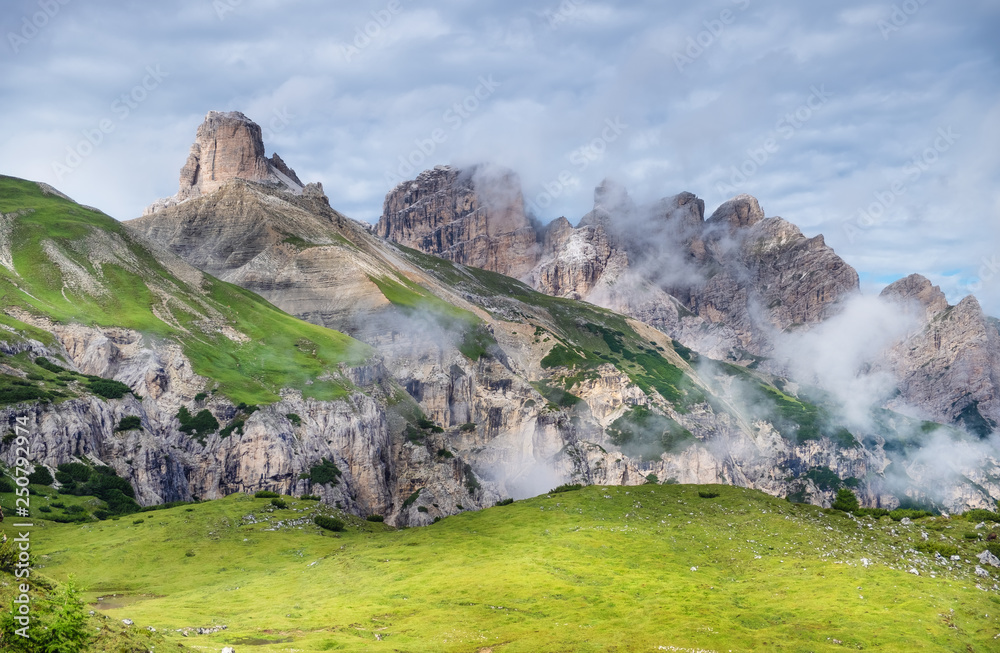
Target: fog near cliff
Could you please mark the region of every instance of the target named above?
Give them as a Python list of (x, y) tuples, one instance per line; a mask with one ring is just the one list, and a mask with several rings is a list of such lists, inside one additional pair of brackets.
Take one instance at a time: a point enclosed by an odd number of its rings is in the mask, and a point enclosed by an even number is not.
[(773, 357), (780, 369), (786, 370), (791, 378), (802, 384), (813, 385), (827, 391), (840, 407), (840, 416), (848, 425), (870, 428), (870, 409), (889, 399), (896, 389), (896, 382), (891, 373), (877, 369), (877, 365), (886, 351), (922, 325), (919, 306), (893, 303), (879, 297), (855, 295), (847, 298), (838, 314), (811, 328), (772, 334)]

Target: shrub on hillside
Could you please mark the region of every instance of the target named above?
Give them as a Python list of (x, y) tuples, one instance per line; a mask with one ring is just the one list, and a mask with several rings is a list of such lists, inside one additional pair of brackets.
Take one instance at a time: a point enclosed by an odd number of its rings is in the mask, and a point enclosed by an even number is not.
[(583, 488), (583, 484), (563, 484), (549, 491), (549, 494), (561, 493), (579, 490)]
[(716, 498), (720, 496), (719, 492), (713, 491), (699, 491), (698, 493), (699, 497), (704, 498)]
[(202, 441), (204, 441), (205, 436), (218, 430), (220, 426), (219, 423), (209, 410), (203, 409), (193, 416), (187, 408), (182, 406), (179, 410), (176, 416), (180, 423), (180, 431), (190, 434)]
[(288, 505), (283, 499), (279, 498), (272, 498), (271, 505), (277, 509), (287, 509)]
[(302, 500), (321, 501), (321, 497), (317, 495), (307, 494), (305, 494), (300, 497), (301, 501)]
[(842, 488), (837, 491), (836, 497), (831, 506), (833, 509), (840, 510), (844, 512), (854, 512), (858, 510), (859, 506), (859, 502), (855, 493), (851, 490), (847, 488)]
[(261, 490), (254, 493), (254, 498), (280, 498), (280, 494), (270, 491), (265, 490)]
[(20, 626), (16, 621), (12, 611), (5, 611), (0, 617), (0, 631), (3, 635), (4, 650), (13, 653), (33, 653), (37, 651), (56, 653), (73, 652), (87, 650), (87, 646), (92, 638), (87, 622), (85, 606), (72, 579), (50, 593), (33, 601), (31, 638), (20, 637), (15, 633)]
[(47, 468), (43, 466), (36, 466), (32, 472), (27, 477), (30, 484), (44, 485), (47, 486), (52, 485), (54, 481), (53, 476)]
[(931, 554), (939, 553), (941, 555), (945, 557), (949, 557), (958, 553), (958, 546), (944, 542), (934, 542), (928, 541), (926, 542), (921, 542), (915, 546), (916, 550)]
[(499, 501), (494, 505), (499, 506), (503, 506), (510, 505), (515, 502), (513, 498), (506, 498)]
[(1000, 522), (1000, 513), (997, 513), (990, 510), (980, 509), (973, 509), (967, 511), (961, 515), (962, 518), (977, 522)]
[(320, 515), (316, 515), (313, 520), (316, 525), (326, 530), (335, 531), (343, 531), (345, 527), (345, 523), (341, 520), (336, 518)]
[(90, 391), (97, 395), (107, 399), (120, 399), (132, 391), (125, 383), (114, 380), (95, 377), (87, 382), (87, 386)]
[(114, 430), (116, 432), (122, 432), (132, 430), (137, 430), (142, 428), (141, 417), (129, 415), (122, 418)]
[(880, 518), (885, 516), (889, 516), (891, 511), (884, 508), (859, 508), (853, 512), (858, 517), (868, 516), (876, 518)]
[(377, 522), (379, 523), (384, 522), (384, 517), (381, 515), (374, 514), (366, 516), (366, 520), (370, 522)]
[(308, 472), (304, 472), (300, 475), (300, 479), (307, 479), (314, 484), (325, 485), (338, 485), (340, 476), (343, 474), (332, 461), (322, 458), (320, 463), (313, 465)]
[(894, 510), (890, 511), (889, 516), (895, 521), (900, 521), (905, 518), (913, 520), (934, 516), (934, 513), (925, 510), (907, 509), (899, 508)]

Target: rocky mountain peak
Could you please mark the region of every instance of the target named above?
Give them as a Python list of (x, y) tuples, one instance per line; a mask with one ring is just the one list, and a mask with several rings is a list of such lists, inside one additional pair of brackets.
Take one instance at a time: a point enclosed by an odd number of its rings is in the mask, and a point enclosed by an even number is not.
[(386, 196), (382, 215), (375, 228), (375, 233), (384, 238), (463, 264), (486, 269), (517, 277), (524, 275), (535, 263), (537, 235), (525, 213), (520, 178), (513, 171), (493, 165), (482, 165), (464, 169), (441, 166), (422, 172), (412, 181), (399, 184)]
[(919, 274), (913, 274), (889, 285), (881, 293), (881, 297), (895, 301), (917, 301), (925, 309), (927, 317), (929, 318), (949, 308), (946, 297), (939, 286), (935, 286), (925, 277)]
[(759, 204), (758, 200), (749, 194), (741, 194), (729, 200), (721, 205), (706, 222), (707, 225), (719, 225), (728, 227), (729, 233), (734, 233), (740, 229), (750, 227), (764, 219), (765, 215)]
[(230, 180), (239, 179), (272, 185), (296, 194), (301, 194), (304, 185), (293, 170), (275, 153), (270, 159), (266, 157), (261, 127), (239, 111), (226, 112), (210, 111), (198, 129), (188, 157), (180, 172), (179, 191), (172, 197), (159, 200), (151, 205), (143, 213), (148, 215), (180, 202), (212, 193), (218, 190)]

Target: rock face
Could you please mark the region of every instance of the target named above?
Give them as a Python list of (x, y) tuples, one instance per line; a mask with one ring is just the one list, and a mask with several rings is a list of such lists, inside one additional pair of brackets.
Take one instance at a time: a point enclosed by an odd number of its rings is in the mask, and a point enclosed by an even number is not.
[(983, 438), (1000, 428), (1000, 321), (984, 315), (976, 298), (969, 296), (953, 307), (949, 306), (942, 292), (921, 275), (912, 275), (886, 287), (881, 296), (893, 302), (920, 306), (926, 318), (917, 331), (886, 353), (884, 365), (899, 381), (900, 395), (892, 404), (901, 409), (916, 410), (931, 419), (960, 425)]
[(387, 195), (382, 216), (375, 230), (378, 235), (393, 241), (449, 260), (519, 278), (530, 269), (536, 258), (536, 234), (525, 214), (519, 179), (510, 171), (486, 166), (463, 170), (440, 166), (422, 173), (413, 181), (400, 184)]
[(277, 185), (293, 193), (301, 193), (304, 186), (292, 169), (275, 153), (270, 159), (266, 158), (261, 129), (258, 125), (240, 112), (224, 112), (210, 111), (201, 126), (197, 129), (196, 138), (187, 160), (181, 169), (179, 189), (175, 196), (157, 201), (144, 211), (145, 216), (172, 205), (216, 191), (230, 180), (239, 179)]
[[(428, 268), (427, 260), (383, 241), (322, 203), (237, 179), (209, 195), (125, 224), (132, 233), (158, 243), (202, 269), (254, 291), (280, 307), (313, 322), (341, 330), (376, 347), (388, 373), (444, 432), (427, 434), (422, 441), (410, 441), (401, 433), (404, 424), (388, 416), (391, 452), (386, 468), (390, 483), (371, 478), (363, 496), (389, 496), (391, 504), (384, 513), (392, 523), (418, 525), (465, 508), (488, 505), (504, 496), (529, 496), (568, 481), (640, 485), (652, 473), (662, 480), (736, 483), (784, 495), (796, 489), (815, 502), (830, 502), (832, 495), (803, 478), (787, 481), (818, 465), (829, 467), (845, 477), (875, 478), (889, 463), (880, 447), (843, 449), (828, 440), (798, 443), (779, 434), (770, 422), (724, 414), (705, 404), (683, 414), (641, 388), (613, 364), (602, 365), (592, 373), (573, 377), (570, 370), (543, 368), (539, 362), (559, 342), (572, 337), (555, 321), (545, 298), (529, 303), (507, 297), (499, 287), (481, 285), (469, 271), (439, 262)], [(636, 405), (665, 412), (695, 436), (694, 446), (651, 460), (623, 455), (606, 434), (608, 426)], [(390, 302), (382, 292), (387, 279), (406, 279), (410, 286), (481, 318), (496, 344), (475, 361), (461, 352), (460, 340), (430, 314)], [(556, 252), (572, 249), (562, 237), (581, 238), (589, 246), (607, 241), (610, 261), (621, 255), (601, 219), (597, 208), (590, 224), (575, 229), (559, 222), (545, 235)], [(700, 223), (701, 207), (693, 196), (679, 196), (661, 205), (665, 228)], [(561, 408), (539, 394), (539, 384), (556, 383), (581, 399), (574, 407)], [(645, 344), (655, 343), (669, 354), (670, 338), (644, 324), (630, 322)], [(876, 482), (861, 489), (868, 504), (892, 505), (892, 491)], [(569, 302), (562, 310), (584, 311), (567, 322), (573, 326), (599, 320), (596, 308)], [(608, 279), (611, 265), (604, 265), (596, 280)], [(674, 318), (684, 307), (669, 299)], [(255, 431), (255, 436), (275, 445), (272, 437)], [(701, 248), (692, 246), (686, 255), (695, 258)], [(675, 356), (672, 362), (698, 374)], [(416, 493), (418, 498), (405, 507), (404, 501)], [(688, 312), (684, 320), (702, 320)], [(518, 285), (515, 295), (530, 292)], [(454, 457), (440, 457), (442, 449)]]
[[(524, 216), (517, 177), (507, 171), (497, 177), (501, 183), (475, 183), (476, 170), (460, 171), (443, 167), (422, 173), (414, 182), (400, 185), (388, 195), (375, 233), (385, 238), (454, 261), (515, 276), (545, 294), (594, 302), (648, 322), (689, 346), (722, 357), (742, 358), (741, 352), (767, 354), (772, 334), (789, 328), (818, 323), (838, 310), (838, 302), (858, 291), (858, 275), (826, 245), (821, 235), (808, 240), (795, 226), (779, 218), (767, 219), (756, 198), (743, 194), (723, 204), (705, 221), (703, 201), (687, 192), (642, 207), (636, 204), (623, 186), (606, 179), (594, 192), (594, 208), (575, 227), (563, 217), (535, 231)], [(509, 199), (500, 213), (484, 211), (489, 191)]]

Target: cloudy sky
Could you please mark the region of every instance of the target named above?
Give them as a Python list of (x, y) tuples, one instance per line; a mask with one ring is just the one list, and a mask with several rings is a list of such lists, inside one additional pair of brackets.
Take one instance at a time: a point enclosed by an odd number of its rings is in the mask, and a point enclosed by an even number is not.
[(529, 206), (543, 222), (563, 214), (575, 221), (591, 207), (594, 186), (607, 176), (623, 182), (640, 202), (688, 190), (704, 198), (709, 212), (732, 195), (747, 192), (759, 198), (765, 212), (797, 223), (809, 237), (819, 233), (860, 272), (868, 292), (911, 272), (921, 272), (943, 287), (953, 302), (973, 291), (993, 315), (1000, 315), (1000, 5), (996, 0), (823, 1), (806, 3), (736, 0), (692, 3), (658, 0), (442, 1), (194, 0), (155, 3), (90, 0), (7, 0), (2, 20), (4, 39), (0, 54), (0, 173), (45, 181), (121, 220), (136, 217), (151, 200), (176, 193), (178, 172), (207, 110), (241, 110), (263, 126), (268, 152), (277, 151), (305, 181), (321, 181), (334, 206), (354, 218), (375, 221), (391, 185), (435, 164), (492, 161), (520, 172)]

